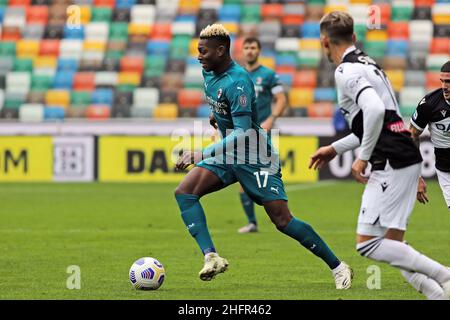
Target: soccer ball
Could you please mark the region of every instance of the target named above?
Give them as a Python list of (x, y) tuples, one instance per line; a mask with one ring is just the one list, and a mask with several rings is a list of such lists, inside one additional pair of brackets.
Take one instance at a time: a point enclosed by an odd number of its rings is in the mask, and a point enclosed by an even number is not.
[(145, 290), (155, 290), (159, 288), (162, 284), (164, 280), (165, 276), (165, 271), (163, 265), (157, 260), (153, 258), (149, 257), (144, 257), (134, 262), (130, 269), (129, 274), (129, 278), (131, 283), (136, 289)]

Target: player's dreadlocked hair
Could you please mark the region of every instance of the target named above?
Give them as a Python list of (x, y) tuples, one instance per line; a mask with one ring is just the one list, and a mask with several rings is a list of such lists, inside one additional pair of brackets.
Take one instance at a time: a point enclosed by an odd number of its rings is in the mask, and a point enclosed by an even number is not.
[(441, 72), (450, 73), (450, 61), (447, 61), (441, 68)]
[(327, 14), (321, 19), (320, 24), (320, 31), (325, 34), (329, 37), (331, 42), (335, 44), (348, 43), (352, 43), (352, 38), (354, 31), (354, 22), (352, 17), (348, 13), (339, 11), (334, 11)]
[(228, 30), (226, 30), (224, 26), (220, 24), (211, 24), (213, 25), (209, 25), (202, 30), (200, 34), (200, 39), (209, 39), (216, 40), (220, 45), (224, 45), (229, 53), (231, 40), (230, 37)]

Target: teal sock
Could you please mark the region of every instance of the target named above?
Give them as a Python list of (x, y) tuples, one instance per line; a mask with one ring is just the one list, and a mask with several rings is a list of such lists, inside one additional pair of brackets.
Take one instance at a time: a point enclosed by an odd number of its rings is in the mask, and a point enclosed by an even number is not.
[(282, 231), (284, 233), (300, 242), (300, 244), (309, 250), (314, 254), (319, 257), (332, 269), (336, 268), (340, 263), (340, 261), (334, 254), (328, 246), (320, 237), (309, 224), (301, 221), (294, 217), (289, 223)]
[(207, 227), (206, 218), (202, 207), (199, 201), (199, 197), (195, 195), (189, 194), (180, 194), (175, 196), (177, 201), (180, 209), (182, 218), (190, 233), (195, 239), (201, 250), (204, 255), (211, 252), (216, 252), (209, 232)]
[(244, 192), (241, 192), (240, 195), (240, 199), (249, 223), (257, 224), (256, 219), (256, 217), (254, 207), (254, 203), (252, 199)]

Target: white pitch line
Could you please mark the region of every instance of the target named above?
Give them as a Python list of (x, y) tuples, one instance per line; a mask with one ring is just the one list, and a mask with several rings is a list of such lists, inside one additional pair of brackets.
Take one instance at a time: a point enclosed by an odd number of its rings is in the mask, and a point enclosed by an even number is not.
[(302, 184), (290, 185), (286, 186), (286, 191), (293, 192), (291, 191), (306, 190), (315, 189), (320, 188), (337, 185), (339, 181), (335, 180), (325, 180), (327, 181), (323, 181), (314, 183)]

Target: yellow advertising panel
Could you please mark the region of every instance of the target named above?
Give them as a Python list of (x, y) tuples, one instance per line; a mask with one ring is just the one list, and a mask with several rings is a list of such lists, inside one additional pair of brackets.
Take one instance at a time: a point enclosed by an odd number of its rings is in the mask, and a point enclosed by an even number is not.
[[(191, 140), (187, 141), (172, 139), (168, 137), (155, 137), (105, 136), (99, 138), (98, 153), (98, 178), (100, 182), (124, 181), (133, 182), (179, 182), (184, 176), (186, 172), (177, 172), (174, 168), (174, 163), (180, 150), (184, 148), (188, 149), (200, 145), (206, 146), (210, 142), (210, 138), (202, 139), (198, 137), (196, 142)], [(319, 140), (315, 137), (280, 137), (280, 155), (282, 163), (283, 182), (313, 182), (318, 180), (317, 171), (308, 170), (309, 158), (317, 148)]]
[(53, 146), (51, 137), (10, 137), (0, 136), (0, 181), (52, 181), (53, 173)]

